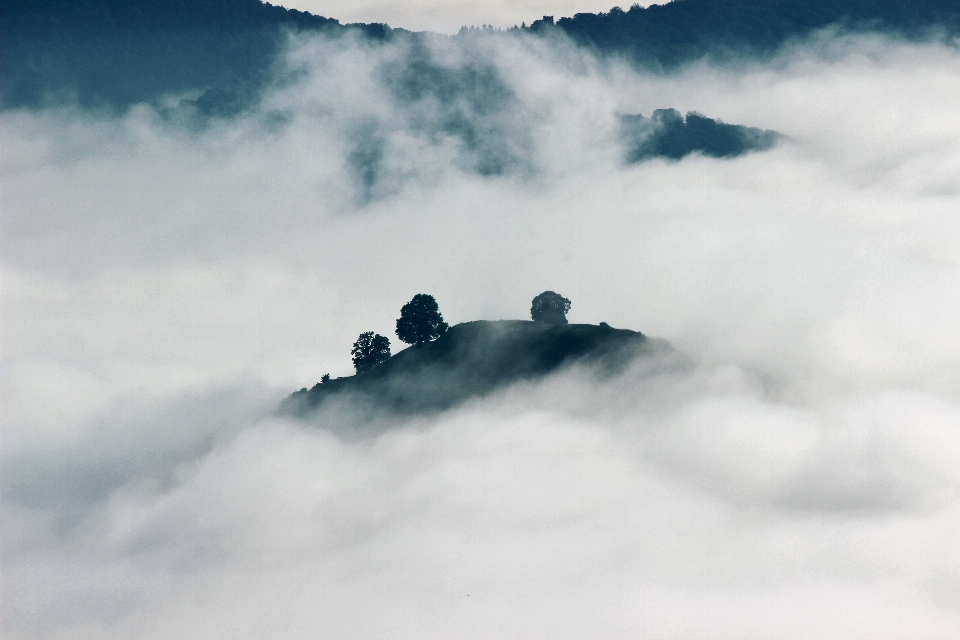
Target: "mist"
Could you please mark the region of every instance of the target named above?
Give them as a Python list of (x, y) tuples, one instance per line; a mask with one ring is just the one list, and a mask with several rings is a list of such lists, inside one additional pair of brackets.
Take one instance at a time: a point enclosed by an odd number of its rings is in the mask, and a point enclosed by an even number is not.
[[(960, 523), (960, 218), (960, 55), (954, 46), (821, 34), (766, 60), (647, 74), (554, 40), (481, 33), (377, 45), (358, 39), (296, 38), (261, 106), (232, 118), (203, 118), (171, 95), (166, 108), (137, 107), (121, 117), (68, 108), (2, 112), (3, 500), (4, 634), (10, 638), (359, 637), (424, 638), (955, 638), (960, 630), (960, 554), (953, 539)], [(573, 300), (570, 322), (607, 323), (671, 341), (679, 360), (638, 360), (620, 375), (603, 381), (578, 368), (437, 414), (382, 420), (369, 431), (342, 405), (299, 420), (275, 415), (282, 397), (328, 374), (350, 376), (349, 346), (363, 330), (391, 336), (400, 307), (417, 292), (434, 294), (447, 322), (527, 317), (531, 298), (548, 288)], [(622, 116), (666, 107), (782, 134), (771, 149), (723, 159), (694, 155), (630, 163), (618, 133)]]

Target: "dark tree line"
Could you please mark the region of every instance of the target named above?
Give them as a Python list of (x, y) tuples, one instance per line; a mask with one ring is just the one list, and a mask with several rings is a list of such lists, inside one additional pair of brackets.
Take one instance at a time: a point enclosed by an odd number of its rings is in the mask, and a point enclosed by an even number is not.
[(534, 32), (548, 32), (552, 29), (560, 30), (577, 42), (605, 53), (621, 55), (647, 66), (658, 68), (669, 68), (710, 55), (717, 57), (772, 54), (789, 39), (805, 37), (816, 30), (834, 25), (853, 30), (886, 32), (913, 38), (929, 36), (931, 29), (941, 29), (948, 35), (960, 33), (960, 0), (676, 0), (644, 7), (635, 4), (626, 11), (616, 6), (605, 14), (581, 13), (555, 20), (550, 15), (533, 23), (528, 29)]
[[(230, 114), (256, 103), (288, 31), (324, 31), (332, 35), (352, 31), (374, 40), (419, 36), (380, 24), (342, 25), (336, 20), (252, 0), (2, 0), (0, 8), (0, 107), (29, 107), (74, 100), (82, 106), (124, 109), (137, 102), (153, 102), (164, 94), (211, 90), (195, 107), (214, 115)], [(523, 29), (536, 34), (559, 30), (581, 44), (605, 54), (618, 55), (652, 68), (667, 69), (707, 56), (769, 55), (789, 40), (832, 25), (854, 29), (887, 32), (912, 38), (926, 37), (935, 29), (948, 37), (960, 34), (960, 0), (677, 0), (645, 8), (635, 5), (626, 10), (615, 7), (605, 14), (581, 13), (556, 20), (548, 16)], [(489, 173), (496, 169), (495, 163), (480, 169)]]

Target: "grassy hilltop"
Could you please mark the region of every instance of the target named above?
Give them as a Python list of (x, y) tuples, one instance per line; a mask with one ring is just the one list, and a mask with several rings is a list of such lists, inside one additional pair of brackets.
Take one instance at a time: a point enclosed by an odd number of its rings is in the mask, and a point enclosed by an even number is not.
[(587, 365), (602, 374), (611, 374), (621, 370), (635, 357), (670, 348), (665, 341), (649, 338), (638, 332), (613, 328), (607, 325), (557, 324), (516, 320), (466, 322), (453, 326), (435, 341), (408, 347), (370, 371), (349, 377), (335, 379), (294, 393), (285, 400), (281, 409), (286, 414), (303, 415), (332, 400), (345, 401), (362, 408), (406, 414), (447, 409), (471, 398), (481, 397), (515, 382), (538, 379), (572, 364)]

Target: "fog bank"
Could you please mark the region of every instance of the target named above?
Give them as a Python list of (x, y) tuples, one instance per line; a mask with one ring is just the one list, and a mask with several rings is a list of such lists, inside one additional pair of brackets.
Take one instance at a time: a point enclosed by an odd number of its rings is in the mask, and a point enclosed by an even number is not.
[[(960, 556), (956, 549), (960, 455), (960, 185), (960, 53), (939, 45), (906, 45), (877, 38), (826, 39), (801, 44), (770, 63), (644, 75), (558, 43), (478, 34), (474, 39), (430, 41), (423, 49), (312, 39), (292, 43), (289, 78), (248, 115), (198, 124), (188, 115), (138, 108), (118, 119), (65, 110), (2, 113), (3, 465), (4, 634), (12, 638), (351, 637), (954, 638), (960, 630)], [(573, 300), (570, 321), (626, 327), (669, 340), (686, 359), (683, 367), (643, 361), (611, 381), (575, 370), (434, 416), (388, 421), (374, 435), (350, 434), (357, 417), (333, 410), (299, 422), (272, 414), (281, 398), (326, 374), (350, 375), (349, 346), (363, 330), (391, 336), (399, 308), (417, 292), (434, 294), (447, 321), (527, 317), (531, 298), (547, 288)], [(617, 133), (621, 114), (651, 114), (663, 107), (784, 133), (773, 149), (732, 159), (689, 157), (627, 165)]]

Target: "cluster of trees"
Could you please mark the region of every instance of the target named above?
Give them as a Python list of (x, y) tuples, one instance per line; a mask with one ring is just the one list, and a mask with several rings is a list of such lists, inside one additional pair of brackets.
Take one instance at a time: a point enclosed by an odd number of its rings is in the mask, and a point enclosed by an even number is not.
[[(401, 308), (400, 316), (396, 321), (396, 335), (402, 341), (411, 345), (423, 344), (437, 339), (449, 329), (449, 325), (445, 322), (434, 296), (420, 293), (416, 295)], [(364, 373), (385, 362), (391, 357), (390, 338), (368, 330), (360, 334), (351, 351), (352, 360), (357, 374)], [(531, 319), (535, 322), (555, 324), (567, 324), (566, 315), (571, 306), (571, 301), (552, 291), (545, 291), (533, 299), (531, 309)], [(325, 374), (321, 381), (325, 382), (329, 381), (329, 374)]]
[[(407, 344), (416, 345), (432, 341), (445, 333), (449, 327), (444, 320), (434, 297), (427, 294), (416, 294), (409, 302), (402, 307), (400, 317), (396, 321), (396, 334), (399, 339)], [(371, 332), (363, 332), (353, 346), (351, 353), (354, 366), (358, 374), (368, 371), (389, 359), (391, 355), (390, 341), (387, 337)]]

